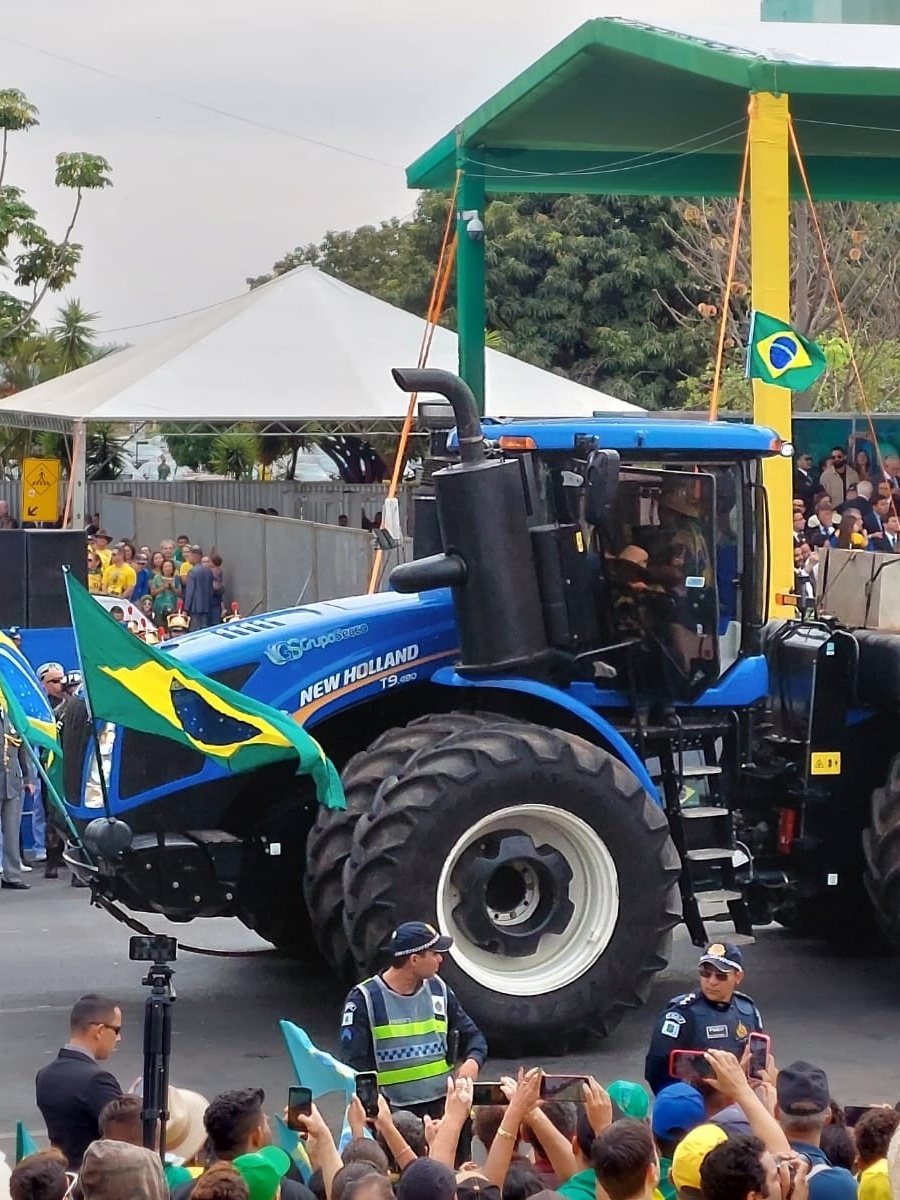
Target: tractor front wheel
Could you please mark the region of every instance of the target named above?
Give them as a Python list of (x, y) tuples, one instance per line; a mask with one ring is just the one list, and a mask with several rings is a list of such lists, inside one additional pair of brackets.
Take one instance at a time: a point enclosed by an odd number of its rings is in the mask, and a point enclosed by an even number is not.
[(350, 859), (344, 871), (344, 922), (349, 943), (360, 969), (372, 968), (393, 927), (405, 920), (427, 920), (455, 939), (441, 973), (496, 1048), (559, 1051), (587, 1034), (606, 1034), (629, 1008), (645, 1001), (654, 973), (665, 967), (669, 933), (680, 917), (677, 885), (679, 862), (663, 811), (627, 769), (607, 752), (571, 734), (530, 725), (497, 723), (457, 734), (429, 751), (421, 751), (392, 779), (385, 780), (369, 813), (357, 822)]

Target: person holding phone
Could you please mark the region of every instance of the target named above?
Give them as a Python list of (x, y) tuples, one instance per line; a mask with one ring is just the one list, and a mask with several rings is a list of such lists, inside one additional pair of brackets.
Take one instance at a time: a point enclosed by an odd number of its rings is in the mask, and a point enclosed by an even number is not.
[(740, 947), (725, 943), (712, 943), (701, 957), (698, 965), (699, 990), (672, 998), (655, 1028), (645, 1063), (645, 1076), (654, 1094), (677, 1080), (669, 1071), (671, 1050), (702, 1051), (709, 1049), (728, 1050), (741, 1059), (751, 1033), (763, 1031), (763, 1023), (758, 1008), (750, 997), (737, 990), (744, 978)]
[(358, 1072), (376, 1072), (379, 1087), (392, 1108), (409, 1110), (422, 1117), (443, 1115), (448, 1079), (459, 1060), (458, 1077), (475, 1080), (487, 1056), (487, 1040), (438, 973), (452, 940), (427, 923), (414, 921), (401, 924), (393, 932), (386, 947), (391, 963), (385, 971), (361, 982), (347, 995), (342, 1013), (340, 1037), (342, 1061)]

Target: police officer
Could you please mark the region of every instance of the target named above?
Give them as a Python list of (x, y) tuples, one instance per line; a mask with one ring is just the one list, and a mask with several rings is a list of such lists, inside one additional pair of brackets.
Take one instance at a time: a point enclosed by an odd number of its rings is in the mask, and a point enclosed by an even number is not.
[(716, 1049), (731, 1051), (740, 1059), (744, 1052), (749, 1034), (763, 1029), (762, 1019), (758, 1009), (750, 997), (736, 990), (744, 979), (740, 948), (726, 943), (713, 943), (699, 960), (699, 991), (673, 997), (655, 1029), (645, 1063), (645, 1076), (654, 1093), (679, 1079), (668, 1071), (671, 1050), (702, 1051)]
[[(475, 1080), (488, 1052), (486, 1040), (451, 990), (437, 975), (444, 955), (453, 941), (425, 922), (405, 922), (393, 931), (386, 950), (392, 962), (384, 972), (363, 981), (349, 992), (344, 1005), (340, 1033), (342, 1061), (358, 1072), (376, 1071), (380, 1088), (393, 1109), (407, 1109), (421, 1116), (442, 1116), (448, 1078), (454, 1068), (453, 1056), (461, 1062), (456, 1075)], [(449, 1049), (458, 1043), (458, 1055)]]

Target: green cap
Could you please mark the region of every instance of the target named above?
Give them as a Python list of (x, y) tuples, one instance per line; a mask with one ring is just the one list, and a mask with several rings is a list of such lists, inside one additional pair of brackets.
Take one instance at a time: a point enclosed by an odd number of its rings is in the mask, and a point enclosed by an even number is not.
[(646, 1092), (638, 1083), (622, 1080), (617, 1080), (610, 1084), (607, 1090), (613, 1104), (617, 1106), (624, 1116), (640, 1120), (646, 1119), (650, 1110), (650, 1103)]
[(257, 1151), (236, 1157), (232, 1164), (244, 1179), (248, 1187), (250, 1200), (275, 1200), (281, 1180), (287, 1173), (291, 1165), (290, 1157), (280, 1148), (271, 1145), (262, 1147)]

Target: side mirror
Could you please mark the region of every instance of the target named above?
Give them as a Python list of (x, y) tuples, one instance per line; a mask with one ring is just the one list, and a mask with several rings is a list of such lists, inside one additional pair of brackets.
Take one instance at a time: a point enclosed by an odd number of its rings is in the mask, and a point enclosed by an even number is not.
[(585, 517), (589, 524), (595, 526), (602, 525), (617, 494), (619, 482), (620, 457), (616, 451), (605, 449), (597, 449), (591, 455), (587, 463)]

